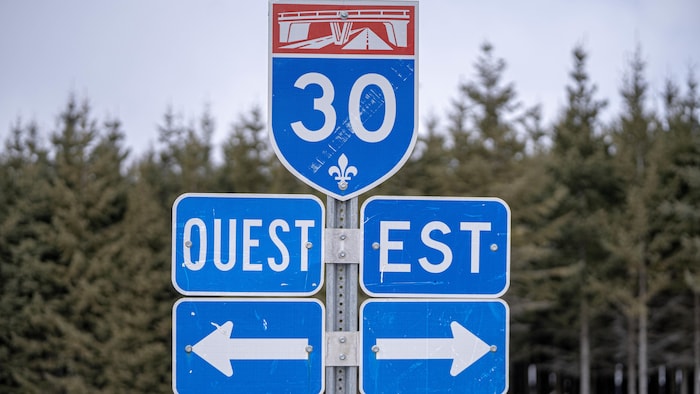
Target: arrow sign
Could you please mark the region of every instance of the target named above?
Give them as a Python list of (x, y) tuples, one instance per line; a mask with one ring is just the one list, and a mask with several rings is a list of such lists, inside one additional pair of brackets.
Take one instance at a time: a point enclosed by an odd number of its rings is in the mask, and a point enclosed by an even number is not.
[(212, 322), (216, 329), (192, 347), (192, 351), (228, 377), (234, 375), (230, 360), (308, 360), (308, 338), (231, 338), (233, 324), (230, 320), (219, 326)]
[(285, 298), (197, 298), (181, 298), (173, 305), (172, 358), (172, 387), (175, 394), (215, 394), (236, 393), (257, 394), (278, 393), (301, 394), (319, 394), (324, 392), (325, 378), (325, 309), (322, 303), (315, 299)]
[(450, 325), (452, 332), (452, 338), (377, 338), (376, 356), (378, 360), (395, 359), (393, 360), (430, 359), (453, 359), (450, 375), (455, 377), (490, 351), (491, 347), (456, 321), (453, 321)]
[(504, 393), (508, 391), (509, 319), (508, 305), (500, 299), (429, 299), (369, 299), (362, 304), (360, 311), (360, 342), (362, 358), (359, 369), (359, 387), (362, 394), (393, 393), (410, 394), (433, 393), (460, 393), (483, 394)]

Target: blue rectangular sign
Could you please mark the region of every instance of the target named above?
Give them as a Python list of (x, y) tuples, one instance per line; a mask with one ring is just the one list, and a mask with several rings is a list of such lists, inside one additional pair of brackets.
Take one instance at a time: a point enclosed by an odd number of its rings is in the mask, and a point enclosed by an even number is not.
[(505, 293), (509, 285), (510, 247), (510, 210), (506, 203), (496, 198), (384, 197), (372, 197), (362, 205), (361, 221), (363, 251), (360, 272), (360, 283), (365, 292), (373, 296), (467, 297), (497, 297)]
[(509, 337), (509, 307), (503, 300), (438, 300), (376, 299), (367, 301), (361, 307), (361, 340), (362, 362), (360, 368), (360, 391), (366, 394), (397, 393), (408, 394), (417, 393), (505, 393), (508, 389)]
[(309, 195), (196, 194), (182, 194), (174, 203), (172, 211), (172, 284), (183, 295), (312, 295), (321, 289), (323, 277), (323, 244), (324, 206), (317, 197)]
[(322, 303), (314, 299), (265, 299), (185, 298), (176, 302), (173, 308), (172, 388), (175, 393), (185, 394), (192, 393), (250, 393), (323, 393), (325, 378), (324, 352), (325, 310)]

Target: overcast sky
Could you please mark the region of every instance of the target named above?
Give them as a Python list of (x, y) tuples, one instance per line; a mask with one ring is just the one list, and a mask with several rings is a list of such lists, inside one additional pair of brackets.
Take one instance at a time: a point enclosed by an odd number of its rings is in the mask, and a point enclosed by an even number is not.
[[(232, 122), (256, 105), (267, 112), (268, 66), (268, 0), (0, 0), (0, 137), (3, 143), (16, 119), (36, 121), (45, 135), (54, 130), (57, 116), (64, 107), (71, 92), (90, 101), (94, 116), (101, 121), (113, 116), (122, 121), (128, 144), (137, 153), (157, 143), (157, 127), (169, 105), (187, 121), (195, 120), (208, 104), (217, 125), (214, 142), (219, 143), (229, 132)], [(691, 67), (700, 78), (700, 1), (696, 0), (423, 0), (419, 2), (419, 114), (422, 119), (429, 113), (443, 117), (452, 98), (456, 97), (458, 84), (474, 76), (473, 66), (483, 42), (492, 42), (495, 55), (507, 61), (506, 81), (514, 82), (520, 99), (527, 105), (542, 104), (547, 120), (551, 120), (564, 103), (574, 45), (582, 44), (589, 54), (588, 71), (602, 98), (610, 100), (609, 114), (617, 110), (620, 80), (632, 53), (639, 44), (647, 64), (646, 75), (654, 94), (658, 94), (666, 77), (684, 83)]]

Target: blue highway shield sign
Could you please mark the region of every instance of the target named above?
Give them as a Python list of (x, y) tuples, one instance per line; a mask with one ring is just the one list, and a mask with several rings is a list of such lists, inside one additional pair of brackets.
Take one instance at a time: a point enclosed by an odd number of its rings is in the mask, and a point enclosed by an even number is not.
[(417, 74), (417, 2), (388, 2), (356, 3), (341, 1), (313, 1), (300, 3), (272, 1), (270, 16), (271, 49), (270, 56), (270, 135), (273, 147), (279, 159), (294, 175), (311, 186), (336, 199), (347, 200), (379, 184), (400, 169), (412, 152), (416, 140)]

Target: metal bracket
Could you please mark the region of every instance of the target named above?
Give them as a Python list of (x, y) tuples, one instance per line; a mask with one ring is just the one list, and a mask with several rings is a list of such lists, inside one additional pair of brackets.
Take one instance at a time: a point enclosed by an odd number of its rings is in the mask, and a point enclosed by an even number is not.
[(359, 366), (358, 357), (358, 332), (330, 331), (332, 332), (326, 332), (326, 353), (325, 360), (326, 366)]
[(361, 249), (360, 229), (332, 228), (327, 228), (325, 231), (325, 264), (359, 264)]

